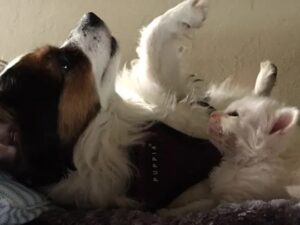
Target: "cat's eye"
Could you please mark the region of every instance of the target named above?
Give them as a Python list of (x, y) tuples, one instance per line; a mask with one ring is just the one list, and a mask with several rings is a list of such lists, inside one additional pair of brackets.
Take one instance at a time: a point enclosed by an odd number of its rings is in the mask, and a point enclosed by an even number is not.
[(197, 101), (197, 104), (203, 107), (210, 107), (209, 103), (208, 103), (205, 101)]
[(233, 112), (229, 112), (228, 115), (232, 117), (238, 117), (239, 115), (240, 114), (236, 111), (231, 111)]

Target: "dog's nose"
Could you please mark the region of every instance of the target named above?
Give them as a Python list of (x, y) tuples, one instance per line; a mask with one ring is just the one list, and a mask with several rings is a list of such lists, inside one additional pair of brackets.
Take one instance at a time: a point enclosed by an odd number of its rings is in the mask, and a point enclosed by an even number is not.
[(84, 18), (86, 22), (86, 24), (92, 27), (99, 27), (104, 25), (103, 19), (102, 21), (95, 13), (91, 12), (90, 12), (86, 14), (85, 14)]

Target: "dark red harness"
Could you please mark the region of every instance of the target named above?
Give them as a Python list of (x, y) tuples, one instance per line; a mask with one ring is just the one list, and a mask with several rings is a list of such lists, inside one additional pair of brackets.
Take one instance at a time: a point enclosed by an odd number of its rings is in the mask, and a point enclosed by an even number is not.
[(139, 201), (144, 203), (146, 209), (154, 210), (163, 207), (189, 187), (202, 180), (207, 178), (212, 168), (220, 163), (221, 155), (217, 149), (207, 140), (190, 137), (161, 123), (156, 123), (147, 130), (150, 134), (142, 145), (134, 146), (131, 150), (131, 155), (132, 161), (137, 168), (137, 172), (131, 184), (129, 195)]

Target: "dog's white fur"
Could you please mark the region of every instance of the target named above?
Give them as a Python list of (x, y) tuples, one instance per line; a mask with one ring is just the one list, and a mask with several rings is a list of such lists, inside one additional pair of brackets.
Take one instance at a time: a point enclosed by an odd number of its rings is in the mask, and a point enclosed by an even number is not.
[[(87, 46), (94, 40), (88, 40), (81, 38), (82, 34), (80, 29), (74, 29), (72, 38), (68, 41), (74, 41), (79, 44), (91, 60), (95, 74), (101, 106), (101, 110), (83, 133), (75, 147), (74, 156), (74, 161), (77, 171), (71, 172), (68, 177), (49, 189), (50, 196), (58, 202), (65, 204), (76, 204), (81, 207), (95, 206), (99, 207), (116, 206), (122, 206), (127, 207), (136, 205), (134, 201), (126, 197), (127, 187), (134, 170), (130, 164), (128, 157), (127, 147), (139, 141), (144, 135), (141, 130), (146, 121), (158, 120), (186, 133), (199, 137), (206, 138), (207, 134), (206, 128), (208, 119), (207, 108), (198, 106), (191, 106), (186, 89), (184, 80), (181, 75), (179, 63), (180, 57), (180, 40), (190, 33), (191, 29), (200, 27), (206, 18), (207, 4), (206, 0), (186, 0), (155, 19), (146, 27), (142, 31), (139, 47), (137, 48), (138, 58), (132, 62), (130, 69), (125, 68), (117, 74), (118, 64), (117, 56), (107, 59), (108, 44), (97, 45), (91, 54)], [(102, 30), (90, 31), (87, 35), (109, 36), (106, 28)], [(103, 67), (107, 67), (105, 80), (102, 79)], [(104, 64), (99, 67), (99, 63), (104, 57)]]

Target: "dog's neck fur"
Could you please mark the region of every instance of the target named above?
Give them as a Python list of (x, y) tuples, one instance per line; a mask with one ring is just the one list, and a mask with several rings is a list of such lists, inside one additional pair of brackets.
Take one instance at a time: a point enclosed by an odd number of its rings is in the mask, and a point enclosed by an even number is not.
[[(80, 204), (86, 206), (92, 204), (105, 207), (108, 202), (112, 204), (123, 204), (114, 202), (119, 200), (115, 196), (124, 196), (127, 189), (129, 179), (132, 173), (130, 162), (128, 156), (127, 147), (132, 144), (137, 143), (143, 136), (140, 131), (143, 129), (144, 120), (138, 120), (140, 117), (139, 113), (143, 114), (141, 109), (129, 110), (128, 107), (135, 107), (124, 102), (115, 94), (113, 103), (104, 111), (99, 112), (93, 121), (89, 125), (86, 130), (77, 142), (74, 152), (74, 163), (77, 170), (71, 173), (67, 183), (69, 188), (68, 193), (63, 192), (64, 184), (65, 180), (63, 180), (51, 190), (51, 195), (58, 201), (65, 203), (66, 199), (72, 200), (74, 195), (84, 187), (80, 186), (90, 187), (90, 192), (81, 193), (86, 195), (80, 198), (80, 202), (69, 202), (66, 204)], [(95, 199), (92, 197), (98, 194), (100, 189), (108, 194), (102, 195)], [(134, 116), (133, 112), (138, 112)], [(78, 176), (82, 179), (74, 178)], [(59, 196), (62, 192), (64, 196)], [(71, 196), (65, 197), (66, 194)], [(72, 185), (69, 184), (72, 180)]]

